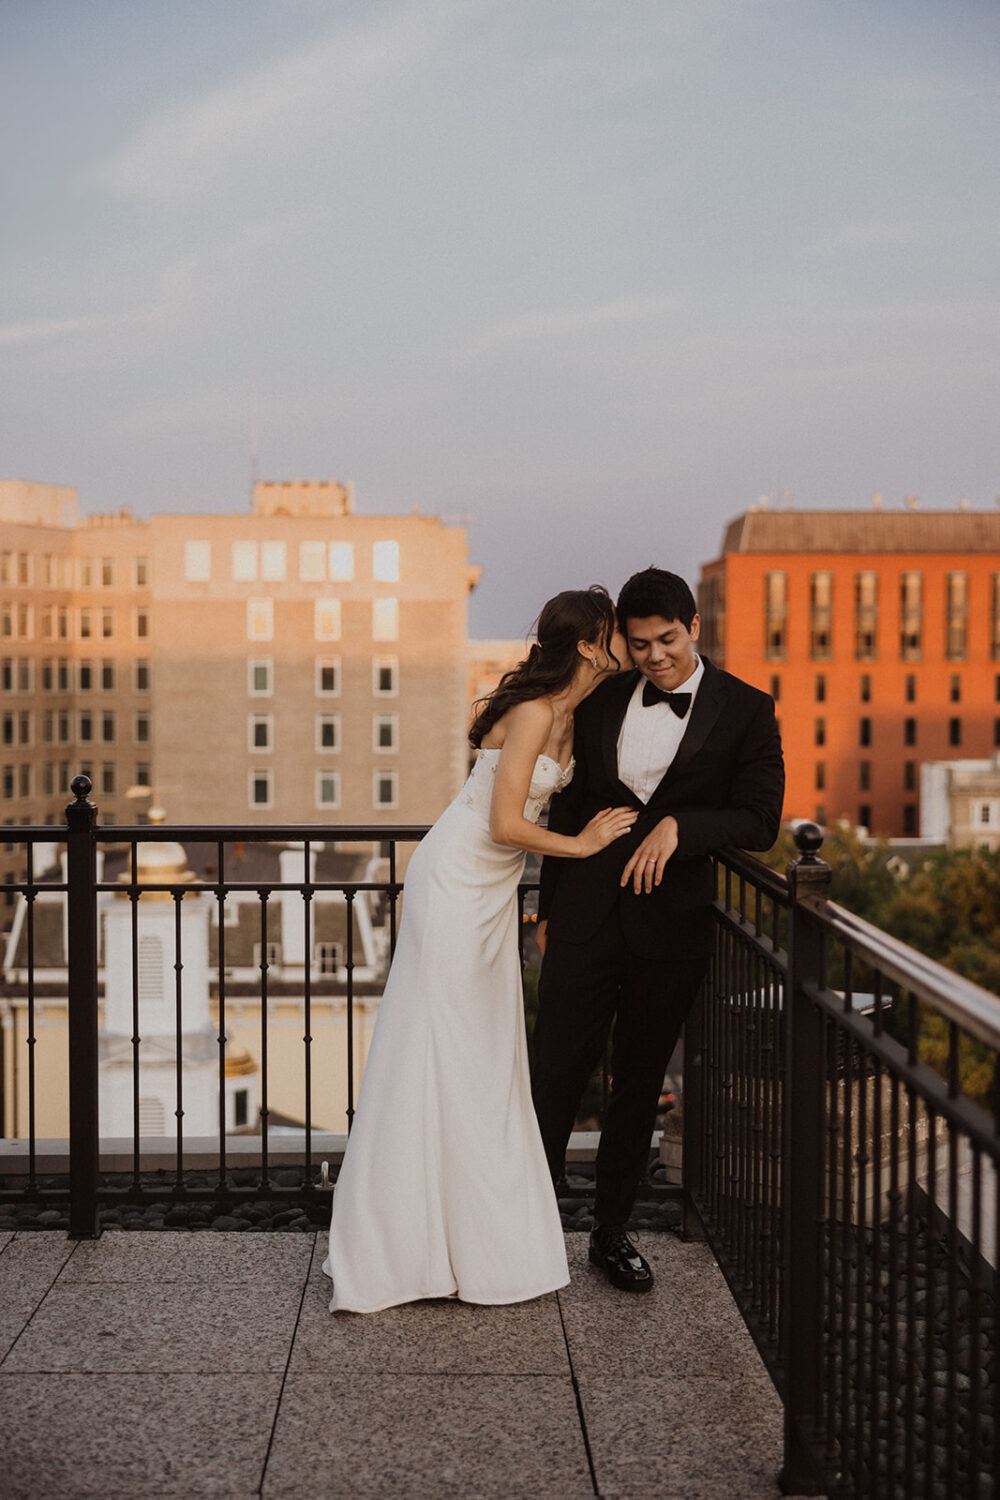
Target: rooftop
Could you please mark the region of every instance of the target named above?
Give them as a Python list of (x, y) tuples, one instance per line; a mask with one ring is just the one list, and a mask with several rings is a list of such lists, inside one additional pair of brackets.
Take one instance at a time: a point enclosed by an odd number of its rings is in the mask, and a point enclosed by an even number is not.
[(907, 553), (1000, 552), (1000, 511), (922, 511), (918, 509), (895, 511), (812, 511), (752, 509), (729, 523), (724, 532), (723, 554), (774, 552)]
[(587, 1263), (587, 1236), (567, 1236), (572, 1283), (561, 1293), (509, 1307), (475, 1307), (455, 1302), (418, 1303), (369, 1316), (328, 1314), (324, 1234), (105, 1233), (98, 1241), (72, 1241), (56, 1232), (0, 1234), (0, 1401), (7, 1500), (86, 1496), (342, 1497), (346, 1500), (494, 1496), (591, 1500), (595, 1497), (777, 1498), (783, 1424), (780, 1403), (708, 1247), (665, 1234), (643, 1236), (642, 1248), (658, 1274), (653, 1294), (635, 1299), (614, 1291)]

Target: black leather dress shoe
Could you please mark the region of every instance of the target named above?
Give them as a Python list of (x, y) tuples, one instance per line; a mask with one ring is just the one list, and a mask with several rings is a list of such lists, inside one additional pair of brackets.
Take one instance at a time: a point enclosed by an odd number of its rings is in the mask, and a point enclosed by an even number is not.
[(619, 1289), (632, 1292), (648, 1292), (653, 1286), (654, 1278), (650, 1267), (636, 1247), (633, 1239), (622, 1226), (597, 1226), (591, 1234), (589, 1245), (589, 1260), (604, 1271), (612, 1285)]

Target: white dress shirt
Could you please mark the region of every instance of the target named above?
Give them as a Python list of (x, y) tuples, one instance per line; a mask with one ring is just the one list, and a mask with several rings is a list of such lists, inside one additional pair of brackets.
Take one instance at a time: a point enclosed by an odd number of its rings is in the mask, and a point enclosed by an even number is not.
[(693, 695), (687, 715), (679, 718), (667, 703), (661, 702), (646, 706), (641, 702), (646, 679), (641, 674), (629, 703), (618, 738), (617, 753), (619, 778), (646, 804), (675, 757), (690, 720), (695, 698), (704, 674), (704, 663), (698, 655), (695, 669), (689, 678), (678, 687), (677, 692)]

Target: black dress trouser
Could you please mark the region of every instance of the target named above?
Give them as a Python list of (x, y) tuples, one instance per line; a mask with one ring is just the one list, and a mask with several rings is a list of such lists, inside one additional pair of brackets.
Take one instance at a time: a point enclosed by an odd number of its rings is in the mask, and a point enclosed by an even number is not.
[(613, 1021), (611, 1088), (596, 1161), (595, 1221), (603, 1225), (623, 1225), (628, 1219), (648, 1161), (649, 1146), (666, 1067), (706, 970), (711, 942), (711, 909), (684, 913), (676, 948), (667, 958), (647, 959), (628, 948), (617, 905), (597, 933), (580, 945), (549, 936), (539, 980), (539, 1009), (534, 1036), (533, 1098), (548, 1163), (555, 1182), (563, 1172), (567, 1144), (586, 1083), (603, 1055)]

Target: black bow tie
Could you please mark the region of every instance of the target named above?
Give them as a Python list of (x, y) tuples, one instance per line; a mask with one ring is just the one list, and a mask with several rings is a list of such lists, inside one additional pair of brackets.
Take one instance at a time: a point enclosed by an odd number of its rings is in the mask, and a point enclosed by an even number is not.
[(642, 706), (649, 706), (656, 703), (666, 703), (677, 717), (684, 718), (687, 714), (694, 694), (681, 692), (673, 693), (662, 690), (648, 680), (644, 684), (642, 698)]

